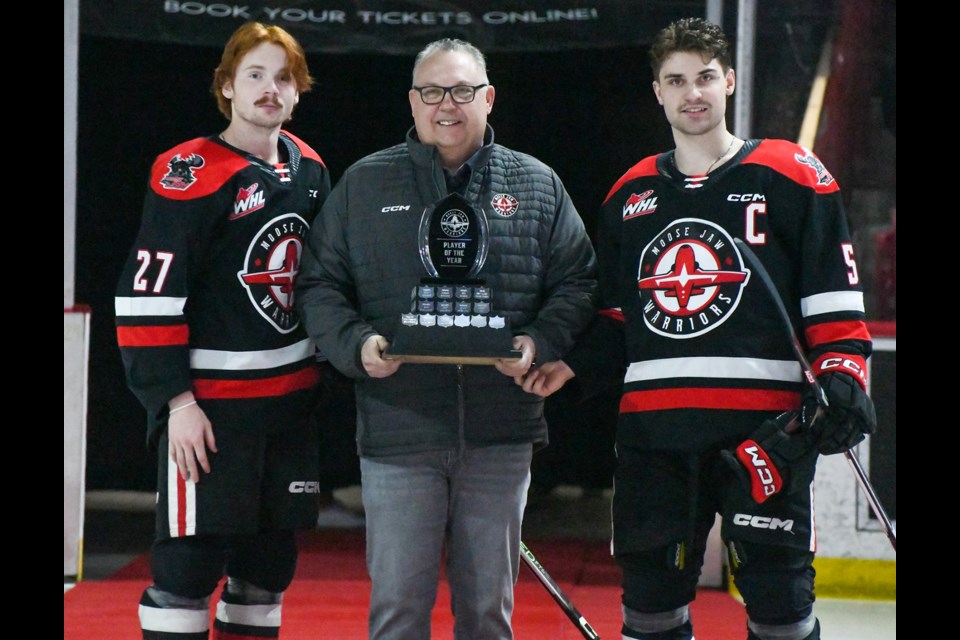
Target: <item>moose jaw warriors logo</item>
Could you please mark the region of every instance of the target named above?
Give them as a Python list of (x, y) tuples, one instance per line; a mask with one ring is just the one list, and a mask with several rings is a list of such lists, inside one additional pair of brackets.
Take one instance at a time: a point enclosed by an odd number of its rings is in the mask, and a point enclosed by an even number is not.
[(452, 209), (445, 212), (441, 219), (441, 228), (448, 237), (454, 238), (458, 238), (464, 235), (469, 228), (470, 224), (468, 216), (462, 211), (458, 209)]
[(259, 313), (281, 333), (289, 333), (299, 325), (299, 318), (294, 309), (294, 282), (299, 270), (304, 241), (310, 226), (298, 215), (291, 213), (277, 217), (260, 228), (248, 248), (245, 258), (245, 268), (236, 274), (247, 291), (250, 301)]
[(638, 274), (638, 286), (644, 320), (649, 329), (662, 336), (679, 339), (691, 338), (709, 332), (721, 325), (738, 306), (750, 273), (744, 266), (741, 255), (730, 237), (721, 227), (704, 220), (690, 218), (676, 220), (658, 234), (644, 249), (641, 255)]
[(185, 159), (178, 154), (174, 155), (168, 163), (169, 170), (160, 181), (163, 188), (183, 191), (190, 187), (196, 180), (193, 171), (204, 166), (205, 162), (203, 157), (194, 153), (189, 156)]
[(512, 195), (500, 193), (493, 196), (491, 200), (491, 206), (495, 212), (504, 217), (510, 217), (514, 215), (518, 209), (518, 200), (514, 197)]

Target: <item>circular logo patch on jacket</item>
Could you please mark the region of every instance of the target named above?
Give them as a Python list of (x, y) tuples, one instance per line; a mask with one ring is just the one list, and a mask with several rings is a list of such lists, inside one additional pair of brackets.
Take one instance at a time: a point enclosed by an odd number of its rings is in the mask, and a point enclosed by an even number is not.
[(518, 209), (518, 200), (511, 195), (501, 193), (493, 196), (491, 203), (493, 210), (503, 217), (510, 217), (515, 214)]

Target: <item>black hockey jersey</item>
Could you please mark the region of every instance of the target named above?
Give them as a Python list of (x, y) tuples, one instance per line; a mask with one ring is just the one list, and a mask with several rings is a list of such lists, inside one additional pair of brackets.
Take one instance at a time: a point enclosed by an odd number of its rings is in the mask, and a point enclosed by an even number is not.
[(636, 447), (696, 449), (738, 443), (772, 413), (798, 409), (801, 395), (801, 369), (792, 352), (791, 341), (769, 292), (748, 266), (733, 240), (739, 237), (750, 246), (769, 271), (817, 372), (837, 367), (866, 383), (866, 361), (872, 345), (865, 323), (862, 289), (838, 185), (814, 153), (790, 142), (770, 139), (748, 141), (734, 158), (708, 176), (685, 176), (675, 168), (672, 151), (644, 159), (615, 182), (602, 207), (598, 240), (602, 316), (584, 342), (566, 359), (575, 371), (588, 377), (616, 362), (623, 377), (618, 442)]
[(282, 131), (279, 138), (286, 149), (286, 161), (274, 167), (214, 137), (192, 139), (158, 156), (154, 162), (145, 199), (141, 226), (118, 284), (115, 305), (117, 336), (129, 387), (147, 410), (149, 439), (154, 442), (158, 427), (166, 418), (168, 400), (190, 389), (216, 428), (281, 429), (314, 409), (319, 378), (314, 347), (303, 329), (294, 307), (294, 280), (298, 272), (304, 237), (331, 188), (328, 170), (316, 152), (293, 135)]

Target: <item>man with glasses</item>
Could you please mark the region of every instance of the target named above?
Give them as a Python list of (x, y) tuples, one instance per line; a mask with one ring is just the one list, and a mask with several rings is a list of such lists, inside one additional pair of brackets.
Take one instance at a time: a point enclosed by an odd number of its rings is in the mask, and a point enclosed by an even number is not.
[[(563, 356), (594, 314), (595, 255), (581, 220), (558, 175), (537, 159), (494, 143), (493, 129), (486, 123), (495, 98), (482, 52), (464, 41), (445, 39), (428, 44), (416, 57), (409, 99), (414, 121), (405, 142), (363, 158), (348, 169), (331, 194), (309, 236), (297, 285), (297, 303), (309, 332), (335, 367), (356, 380), (362, 494), (366, 517), (367, 566), (372, 580), (368, 637), (419, 640), (431, 637), (431, 612), (436, 600), (442, 558), (450, 587), (456, 638), (510, 639), (514, 586), (520, 566), (520, 535), (533, 451), (548, 442), (542, 398), (525, 392), (513, 382), (537, 361), (551, 361)], [(410, 291), (425, 274), (419, 253), (418, 232), (422, 212), (456, 191), (488, 218), (489, 252), (480, 274), (490, 287), (498, 313), (509, 318), (520, 359), (499, 361), (493, 366), (400, 363), (383, 357), (402, 312), (410, 312)]]

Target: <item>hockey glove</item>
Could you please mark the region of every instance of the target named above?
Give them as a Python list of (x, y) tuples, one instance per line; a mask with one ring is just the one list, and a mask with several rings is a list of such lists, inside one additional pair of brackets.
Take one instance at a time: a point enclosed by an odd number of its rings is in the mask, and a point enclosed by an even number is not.
[(786, 428), (795, 418), (795, 414), (787, 412), (774, 419), (765, 421), (751, 437), (732, 450), (721, 450), (720, 455), (734, 472), (740, 484), (751, 496), (755, 502), (762, 503), (778, 493), (788, 494), (807, 488), (814, 478), (818, 453), (816, 437), (804, 429), (788, 435)]
[[(828, 372), (817, 377), (829, 404), (809, 428), (819, 439), (819, 453), (826, 455), (843, 453), (864, 440), (865, 435), (875, 433), (877, 426), (877, 421), (873, 402), (853, 376), (839, 372)], [(804, 395), (803, 403), (809, 415), (809, 406), (816, 401), (814, 391), (810, 388)]]

